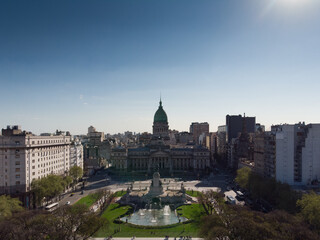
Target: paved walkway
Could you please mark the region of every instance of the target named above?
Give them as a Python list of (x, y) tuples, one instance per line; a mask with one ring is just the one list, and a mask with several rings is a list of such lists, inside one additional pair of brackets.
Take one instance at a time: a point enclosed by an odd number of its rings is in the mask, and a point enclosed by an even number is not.
[[(165, 239), (169, 240), (173, 240), (176, 239), (172, 237), (168, 238), (153, 238), (147, 237), (143, 238), (141, 237), (137, 237), (133, 239), (136, 240), (167, 240)], [(112, 240), (132, 240), (132, 238), (112, 238)], [(103, 240), (108, 238), (90, 238), (93, 240)], [(191, 238), (191, 240), (205, 240), (202, 238)], [(177, 240), (181, 239), (177, 237), (176, 240)]]

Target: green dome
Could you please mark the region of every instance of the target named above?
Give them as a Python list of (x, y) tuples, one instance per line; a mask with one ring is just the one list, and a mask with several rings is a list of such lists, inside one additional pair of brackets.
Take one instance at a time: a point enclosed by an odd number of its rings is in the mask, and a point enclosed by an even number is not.
[(154, 122), (161, 122), (166, 123), (168, 122), (166, 113), (163, 109), (161, 100), (160, 99), (160, 103), (159, 107), (154, 116)]

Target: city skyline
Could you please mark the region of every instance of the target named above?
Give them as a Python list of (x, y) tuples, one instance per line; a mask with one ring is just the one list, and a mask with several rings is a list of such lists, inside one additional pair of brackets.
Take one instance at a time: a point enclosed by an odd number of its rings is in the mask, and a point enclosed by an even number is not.
[(0, 30), (2, 34), (0, 41), (0, 58), (1, 106), (0, 124), (3, 129), (8, 125), (21, 125), (23, 129), (36, 133), (53, 132), (57, 129), (66, 130), (74, 134), (86, 134), (88, 126), (93, 125), (99, 131), (114, 133), (129, 131), (140, 132), (151, 131), (153, 115), (158, 106), (161, 91), (164, 108), (168, 115), (169, 128), (188, 132), (191, 122), (208, 122), (213, 133), (218, 126), (225, 124), (225, 116), (243, 114), (256, 117), (257, 122), (265, 125), (267, 130), (273, 124), (305, 122), (310, 123), (319, 122), (320, 114), (316, 112), (314, 106), (320, 99), (317, 89), (320, 85), (318, 80), (320, 56), (318, 44), (320, 40), (320, 2), (315, 0), (295, 1), (284, 0), (278, 1), (266, 0), (258, 1), (246, 0), (240, 1), (225, 1), (187, 1), (135, 2), (97, 1), (90, 4), (84, 1), (57, 1), (50, 3), (40, 1), (32, 5), (22, 1), (1, 3), (0, 13)]

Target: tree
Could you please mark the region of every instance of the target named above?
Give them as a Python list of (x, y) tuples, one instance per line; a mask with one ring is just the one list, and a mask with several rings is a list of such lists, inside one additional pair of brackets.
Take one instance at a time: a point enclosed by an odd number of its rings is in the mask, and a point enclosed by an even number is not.
[(300, 214), (306, 222), (307, 222), (315, 229), (320, 233), (320, 196), (315, 193), (316, 192), (312, 192), (309, 194), (303, 194), (302, 199), (297, 201), (297, 205), (301, 208), (301, 210)]
[(267, 179), (253, 172), (248, 168), (245, 167), (238, 170), (237, 173), (236, 182), (243, 188), (247, 189), (252, 197), (258, 199), (262, 199), (277, 209), (285, 210), (291, 213), (296, 213), (297, 209), (296, 206), (296, 202), (300, 197), (299, 193), (295, 192), (289, 185), (284, 183), (278, 182), (274, 179)]
[(68, 188), (66, 187), (69, 186), (73, 181), (73, 180), (71, 176), (65, 176), (63, 179), (63, 184), (64, 188)]
[(21, 205), (23, 204), (16, 198), (12, 198), (9, 196), (3, 195), (1, 196), (0, 197), (0, 220), (3, 220), (4, 218), (11, 217), (13, 213), (21, 211), (23, 211), (24, 208)]
[(72, 178), (75, 183), (79, 178), (81, 178), (83, 175), (83, 169), (81, 167), (77, 166), (74, 166), (69, 169), (69, 174)]
[(218, 204), (221, 207), (224, 203), (223, 195), (222, 193), (218, 193), (211, 190), (204, 193), (199, 194), (197, 198), (198, 198), (198, 202), (203, 206), (207, 214), (207, 215), (211, 215), (216, 208), (218, 208)]
[(65, 206), (61, 207), (53, 213), (33, 211), (27, 211), (13, 215), (13, 217), (6, 219), (0, 223), (0, 239), (21, 240), (19, 239), (34, 240), (44, 240), (42, 239), (58, 240), (62, 239), (67, 240), (80, 240), (87, 239), (97, 231), (101, 227), (106, 224), (106, 220), (88, 210), (85, 205), (76, 205), (74, 206)]
[(47, 201), (57, 196), (63, 192), (65, 188), (65, 181), (64, 181), (62, 176), (54, 175), (49, 175), (40, 179), (33, 180), (32, 185), (31, 183), (32, 189), (36, 195), (36, 199), (38, 204), (42, 204), (41, 203), (45, 197)]
[(200, 230), (200, 234), (207, 240), (225, 239), (227, 238), (231, 240), (268, 240), (272, 239), (283, 240), (301, 239), (308, 240), (319, 240), (319, 235), (309, 229), (307, 225), (303, 223), (300, 219), (283, 211), (275, 211), (267, 214), (259, 212), (252, 211), (244, 207), (232, 206), (226, 205), (223, 211), (218, 214), (215, 213), (204, 218)]
[(34, 240), (39, 240), (46, 239), (48, 232), (48, 228), (46, 224), (47, 219), (50, 218), (50, 214), (40, 214), (36, 211), (25, 211), (14, 214), (11, 218), (8, 218), (0, 223), (0, 239), (21, 240), (19, 239)]
[[(87, 239), (105, 224), (106, 220), (97, 216), (88, 209), (86, 205), (80, 204), (72, 206), (65, 206), (58, 209), (54, 214), (55, 228), (54, 232), (51, 233), (50, 237), (54, 237), (54, 239), (71, 239), (75, 240), (80, 239)], [(59, 234), (56, 233), (59, 232)]]
[(251, 169), (247, 167), (244, 167), (237, 170), (237, 176), (235, 180), (239, 185), (241, 188), (245, 188), (247, 189), (249, 185), (249, 180), (251, 172)]

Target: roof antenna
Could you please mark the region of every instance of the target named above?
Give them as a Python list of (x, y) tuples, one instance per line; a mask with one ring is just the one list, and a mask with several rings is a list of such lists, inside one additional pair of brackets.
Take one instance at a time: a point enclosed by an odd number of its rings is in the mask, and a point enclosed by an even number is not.
[(161, 93), (160, 91), (160, 106), (162, 106)]

